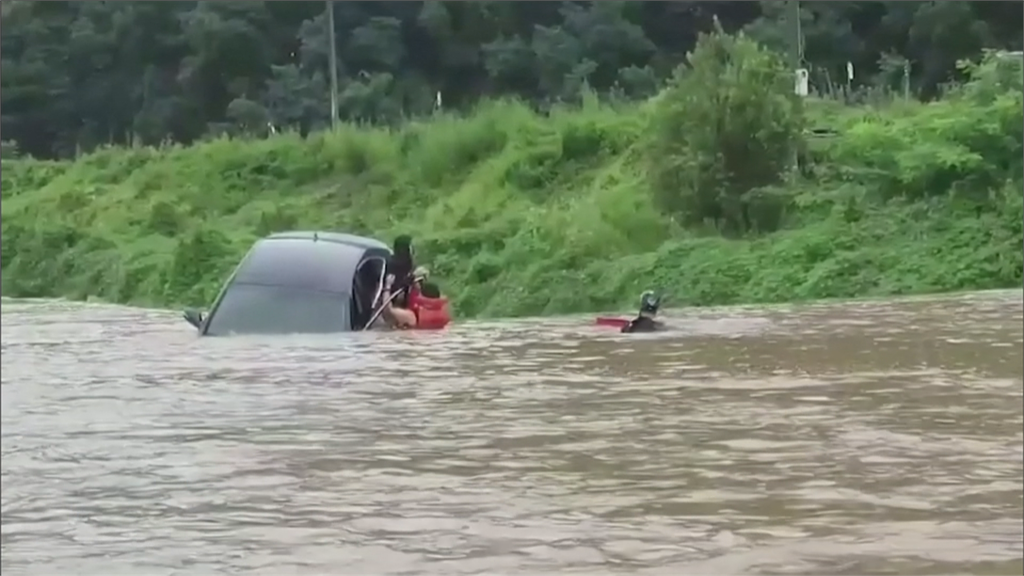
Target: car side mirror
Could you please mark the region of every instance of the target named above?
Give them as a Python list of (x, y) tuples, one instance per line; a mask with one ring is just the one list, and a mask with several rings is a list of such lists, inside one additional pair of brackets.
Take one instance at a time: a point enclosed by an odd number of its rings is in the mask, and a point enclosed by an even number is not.
[(204, 319), (204, 315), (201, 311), (194, 309), (187, 309), (183, 311), (183, 318), (190, 324), (197, 329), (200, 329)]

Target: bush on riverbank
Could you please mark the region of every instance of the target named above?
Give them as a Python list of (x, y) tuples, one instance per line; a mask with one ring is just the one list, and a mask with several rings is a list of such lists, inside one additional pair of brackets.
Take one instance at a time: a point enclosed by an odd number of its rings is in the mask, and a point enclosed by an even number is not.
[(758, 44), (745, 38), (719, 34), (702, 38), (690, 58), (690, 67), (679, 71), (672, 86), (659, 101), (653, 115), (653, 127), (647, 158), (653, 197), (662, 209), (689, 227), (711, 224), (721, 233), (731, 236), (776, 230), (781, 224), (782, 197), (771, 193), (771, 187), (782, 183), (793, 166), (801, 145), (804, 123), (799, 97), (793, 94), (791, 74), (781, 59)]
[[(587, 98), (578, 109), (558, 109), (543, 118), (516, 102), (490, 102), (468, 117), (441, 116), (392, 131), (352, 126), (303, 139), (291, 134), (258, 141), (217, 140), (188, 148), (102, 150), (68, 163), (3, 160), (2, 284), (4, 296), (93, 296), (116, 302), (162, 305), (205, 305), (254, 238), (284, 229), (337, 229), (389, 238), (402, 231), (417, 236), (422, 255), (464, 316), (546, 314), (631, 306), (639, 290), (662, 286), (673, 304), (730, 304), (1021, 286), (1022, 268), (1022, 80), (1019, 63), (991, 57), (969, 72), (972, 80), (936, 103), (841, 109), (811, 100), (792, 110), (777, 60), (737, 39), (708, 38), (699, 49), (732, 49), (714, 62), (721, 90), (733, 90), (724, 107), (749, 101), (747, 72), (763, 73), (775, 104), (741, 120), (756, 130), (762, 121), (766, 131), (741, 142), (712, 125), (725, 109), (703, 109), (686, 116), (692, 77), (707, 73), (707, 67), (682, 75), (667, 92), (645, 105), (626, 108)], [(735, 154), (739, 159), (759, 152), (761, 177), (742, 182), (742, 163), (720, 164), (722, 150), (761, 144)], [(793, 143), (804, 160), (799, 174), (783, 166), (772, 144)], [(723, 226), (717, 211), (759, 217), (770, 210), (770, 225)], [(838, 136), (807, 141), (790, 137), (804, 123), (832, 128)], [(681, 197), (699, 198), (703, 212), (664, 203), (674, 181)], [(691, 131), (679, 136), (665, 127)]]

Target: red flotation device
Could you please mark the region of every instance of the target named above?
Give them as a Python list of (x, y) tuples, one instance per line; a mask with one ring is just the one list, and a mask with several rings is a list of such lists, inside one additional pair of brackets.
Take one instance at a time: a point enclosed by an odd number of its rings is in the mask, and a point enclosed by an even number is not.
[(409, 309), (417, 316), (417, 329), (430, 330), (437, 330), (445, 328), (450, 322), (451, 318), (448, 299), (444, 297), (436, 298), (425, 297), (415, 285), (410, 291), (408, 301)]
[(618, 329), (621, 329), (629, 324), (632, 320), (619, 317), (597, 317), (595, 323), (597, 326), (610, 327)]

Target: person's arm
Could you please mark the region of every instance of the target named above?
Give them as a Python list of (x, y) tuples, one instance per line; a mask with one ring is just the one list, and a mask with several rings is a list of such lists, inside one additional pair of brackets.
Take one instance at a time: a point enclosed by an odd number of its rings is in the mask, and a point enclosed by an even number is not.
[(390, 273), (386, 275), (382, 293), (381, 294), (381, 308), (382, 306), (380, 317), (386, 321), (389, 325), (394, 326), (394, 319), (391, 294), (395, 279), (395, 275)]
[(394, 275), (389, 275), (386, 279), (383, 295), (383, 303), (382, 317), (394, 328), (401, 329), (415, 327), (415, 317), (412, 313), (405, 310), (395, 308), (390, 297), (393, 286), (394, 279)]

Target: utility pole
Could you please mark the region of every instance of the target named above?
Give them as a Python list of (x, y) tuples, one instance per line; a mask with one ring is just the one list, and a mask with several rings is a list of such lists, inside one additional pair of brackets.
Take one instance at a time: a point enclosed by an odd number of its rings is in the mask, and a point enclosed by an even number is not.
[(792, 37), (790, 54), (792, 67), (794, 70), (802, 68), (804, 55), (803, 50), (802, 25), (800, 15), (800, 0), (791, 0), (788, 2), (790, 10), (790, 24)]
[[(794, 80), (794, 89), (797, 96), (797, 106), (798, 114), (803, 115), (803, 100), (808, 94), (808, 72), (804, 67), (804, 57), (802, 31), (800, 15), (800, 0), (789, 0), (787, 4), (789, 9), (789, 21), (791, 37), (790, 55), (791, 69)], [(800, 155), (799, 144), (792, 147), (792, 168), (795, 174), (800, 174)]]
[(785, 7), (788, 14), (784, 17), (785, 23), (789, 37), (789, 48), (788, 52), (789, 62), (793, 76), (795, 93), (802, 98), (808, 96), (809, 80), (809, 73), (804, 64), (804, 50), (800, 12), (800, 0), (788, 0)]
[(329, 50), (330, 84), (331, 118), (332, 128), (337, 128), (339, 123), (338, 104), (337, 50), (335, 32), (333, 0), (326, 0), (327, 21)]

